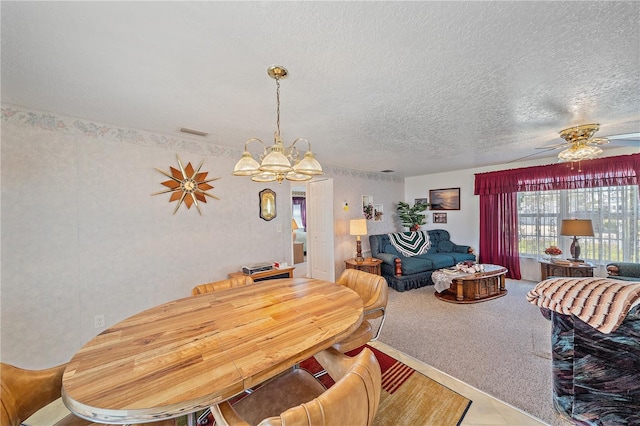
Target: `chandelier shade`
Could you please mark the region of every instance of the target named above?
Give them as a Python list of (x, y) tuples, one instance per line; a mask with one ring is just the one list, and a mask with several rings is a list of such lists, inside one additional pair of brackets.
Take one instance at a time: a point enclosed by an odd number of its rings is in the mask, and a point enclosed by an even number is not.
[(259, 169), (260, 165), (253, 157), (251, 153), (247, 151), (244, 151), (240, 160), (236, 164), (234, 168), (233, 175), (240, 176), (252, 176), (261, 173)]
[[(284, 180), (297, 181), (303, 181), (310, 180), (314, 176), (323, 174), (322, 167), (311, 150), (310, 143), (306, 138), (296, 138), (290, 146), (285, 147), (280, 136), (280, 80), (288, 76), (288, 72), (284, 67), (275, 65), (268, 68), (267, 72), (270, 77), (276, 79), (277, 115), (277, 126), (274, 136), (274, 144), (268, 148), (259, 138), (251, 138), (245, 142), (245, 149), (240, 159), (236, 164), (232, 173), (236, 176), (251, 176), (253, 182), (269, 182), (276, 181), (280, 183)], [(263, 151), (257, 161), (248, 149), (248, 144), (253, 141), (260, 142), (263, 146)], [(308, 146), (307, 150), (301, 160), (296, 144), (301, 141), (306, 142)]]
[(322, 168), (318, 161), (316, 160), (314, 155), (311, 151), (307, 151), (301, 161), (292, 168), (295, 172), (310, 175), (319, 175), (323, 174)]

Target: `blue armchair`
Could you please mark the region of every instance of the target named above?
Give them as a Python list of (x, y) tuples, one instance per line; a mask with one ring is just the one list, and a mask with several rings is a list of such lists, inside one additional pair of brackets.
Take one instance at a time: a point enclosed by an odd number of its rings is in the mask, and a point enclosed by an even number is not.
[(628, 262), (612, 262), (607, 265), (608, 278), (610, 278), (628, 281), (636, 281), (640, 282), (640, 263)]

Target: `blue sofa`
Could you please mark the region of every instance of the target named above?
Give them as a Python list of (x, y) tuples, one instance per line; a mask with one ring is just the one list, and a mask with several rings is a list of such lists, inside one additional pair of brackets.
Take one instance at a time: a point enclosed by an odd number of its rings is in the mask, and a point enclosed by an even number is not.
[(425, 253), (417, 256), (407, 257), (399, 253), (391, 243), (388, 234), (378, 234), (369, 236), (372, 257), (382, 260), (381, 272), (390, 287), (398, 291), (404, 291), (433, 284), (431, 277), (432, 272), (438, 269), (450, 267), (467, 260), (475, 261), (476, 257), (470, 247), (465, 245), (457, 245), (450, 241), (450, 235), (446, 230), (440, 229), (426, 231), (432, 247)]

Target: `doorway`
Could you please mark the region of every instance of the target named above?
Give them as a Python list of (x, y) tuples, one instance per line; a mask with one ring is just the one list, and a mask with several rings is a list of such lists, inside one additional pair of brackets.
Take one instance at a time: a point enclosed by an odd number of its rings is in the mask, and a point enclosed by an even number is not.
[(307, 263), (306, 265), (308, 247), (307, 242), (306, 211), (306, 185), (296, 185), (291, 187), (292, 217), (293, 265), (297, 268), (294, 272), (295, 276), (303, 277), (307, 276)]
[[(295, 251), (297, 243), (304, 242), (305, 255), (303, 264), (295, 264), (294, 277), (310, 277), (335, 282), (334, 226), (333, 219), (333, 179), (317, 179), (302, 185), (291, 186), (292, 208), (292, 218), (300, 229), (304, 227), (304, 231), (295, 230), (296, 235), (293, 245)], [(300, 198), (304, 194), (304, 204), (301, 199), (294, 200), (294, 196)], [(304, 205), (299, 211), (295, 204)], [(300, 218), (301, 225), (297, 223)]]

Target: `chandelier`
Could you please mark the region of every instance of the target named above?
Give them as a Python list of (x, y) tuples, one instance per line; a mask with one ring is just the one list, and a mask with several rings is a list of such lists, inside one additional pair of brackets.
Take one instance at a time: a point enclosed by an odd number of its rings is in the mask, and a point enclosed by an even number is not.
[[(310, 142), (304, 138), (296, 138), (288, 148), (284, 146), (280, 136), (280, 80), (286, 78), (288, 71), (282, 66), (272, 65), (267, 70), (268, 75), (276, 81), (277, 116), (276, 123), (276, 130), (274, 134), (274, 145), (267, 147), (263, 141), (257, 138), (250, 138), (245, 142), (244, 151), (240, 159), (236, 164), (232, 174), (236, 176), (252, 176), (252, 181), (259, 182), (268, 182), (277, 181), (281, 183), (285, 179), (292, 181), (308, 181), (315, 175), (323, 175), (322, 168), (311, 151)], [(252, 153), (248, 151), (248, 144), (255, 141), (262, 144), (263, 152), (259, 156), (259, 163), (254, 157)], [(300, 152), (296, 146), (297, 142), (307, 142), (307, 150), (300, 160)]]
[(596, 145), (609, 144), (609, 140), (605, 138), (593, 138), (593, 136), (599, 129), (599, 124), (587, 124), (565, 129), (560, 132), (560, 136), (568, 142), (570, 146), (558, 154), (559, 161), (569, 162), (573, 163), (593, 159), (604, 151)]

